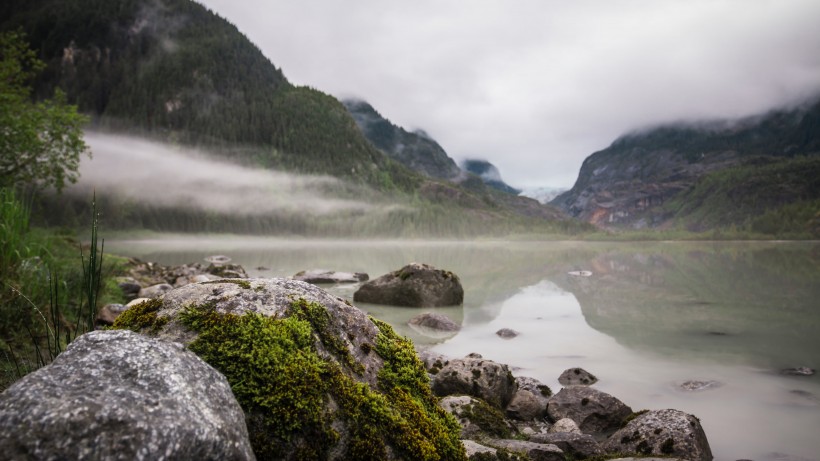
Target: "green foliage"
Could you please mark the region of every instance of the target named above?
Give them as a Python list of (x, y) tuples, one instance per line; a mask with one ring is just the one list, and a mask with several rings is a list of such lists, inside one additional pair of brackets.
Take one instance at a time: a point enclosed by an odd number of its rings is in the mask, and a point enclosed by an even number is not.
[(692, 230), (719, 229), (713, 236), (720, 239), (723, 232), (736, 236), (741, 231), (772, 236), (792, 238), (820, 238), (820, 156), (811, 156), (776, 161), (760, 159), (741, 166), (725, 169), (706, 175), (690, 190), (680, 194), (663, 208), (675, 213), (675, 218)]
[[(465, 459), (457, 422), (438, 406), (426, 380), (426, 375), (409, 340), (398, 338), (389, 326), (377, 321), (381, 332), (374, 350), (384, 358), (384, 366), (379, 375), (379, 393), (348, 376), (338, 362), (320, 356), (316, 349), (317, 339), (345, 363), (344, 356), (349, 355), (344, 345), (333, 343), (327, 331), (327, 312), (322, 306), (299, 299), (291, 307), (289, 317), (276, 319), (249, 312), (241, 316), (216, 312), (209, 306), (190, 306), (180, 314), (179, 321), (199, 334), (188, 347), (225, 375), (247, 416), (252, 445), (258, 459), (279, 459), (292, 452), (294, 459), (326, 459), (330, 450), (339, 449), (340, 435), (333, 427), (347, 427), (349, 435), (342, 445), (344, 459), (384, 459), (388, 445), (406, 459), (433, 460)], [(331, 397), (338, 407), (335, 411), (327, 403)]]
[(36, 59), (36, 53), (29, 49), (22, 34), (17, 32), (2, 32), (0, 36), (0, 127), (4, 135), (0, 138), (0, 187), (37, 184), (54, 187), (58, 192), (68, 183), (76, 182), (80, 156), (88, 150), (82, 138), (82, 126), (87, 119), (77, 113), (76, 107), (66, 104), (65, 95), (58, 90), (53, 99), (35, 103), (31, 102), (29, 83), (44, 65)]
[[(76, 242), (59, 233), (29, 228), (26, 208), (12, 191), (0, 189), (0, 217), (4, 218), (0, 228), (0, 247), (2, 254), (0, 293), (0, 342), (3, 346), (6, 360), (0, 366), (4, 374), (0, 379), (0, 388), (4, 388), (14, 380), (29, 372), (50, 362), (77, 336), (94, 329), (100, 296), (119, 301), (114, 291), (122, 295), (118, 287), (109, 280), (114, 268), (112, 264), (103, 265), (101, 248), (96, 245), (96, 219), (92, 223), (92, 241), (87, 261), (82, 256), (82, 251)], [(105, 286), (111, 291), (102, 291)]]

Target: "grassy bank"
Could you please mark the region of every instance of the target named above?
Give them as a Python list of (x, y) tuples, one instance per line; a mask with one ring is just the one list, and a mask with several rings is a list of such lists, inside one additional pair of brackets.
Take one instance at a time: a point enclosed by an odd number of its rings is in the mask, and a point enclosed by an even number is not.
[(76, 336), (93, 329), (98, 307), (106, 303), (122, 301), (122, 293), (113, 278), (122, 270), (125, 261), (121, 258), (107, 256), (103, 259), (101, 242), (96, 242), (96, 220), (91, 226), (91, 244), (81, 245), (74, 232), (62, 229), (34, 228), (30, 226), (30, 200), (9, 189), (0, 189), (0, 290), (0, 391), (21, 376), (51, 361)]

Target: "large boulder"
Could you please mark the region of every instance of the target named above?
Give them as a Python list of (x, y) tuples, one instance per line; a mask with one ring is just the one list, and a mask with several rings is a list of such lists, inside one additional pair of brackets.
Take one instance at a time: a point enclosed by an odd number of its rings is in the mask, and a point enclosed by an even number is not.
[(713, 458), (708, 441), (699, 420), (694, 416), (678, 410), (669, 409), (646, 412), (632, 420), (624, 427), (613, 434), (603, 446), (606, 451), (612, 453), (631, 453), (645, 455), (655, 454), (675, 457), (692, 461), (711, 461)]
[(500, 364), (477, 355), (466, 357), (462, 359), (451, 359), (434, 375), (431, 385), (434, 392), (439, 396), (458, 395), (471, 395), (479, 398), (499, 408), (505, 408), (513, 397), (517, 389), (516, 381), (506, 364)]
[(555, 421), (565, 418), (569, 418), (575, 421), (584, 433), (602, 433), (618, 429), (625, 418), (632, 413), (632, 409), (616, 398), (606, 393), (587, 386), (572, 386), (563, 389), (553, 396), (548, 403), (547, 410), (549, 417)]
[(354, 301), (368, 303), (412, 307), (433, 307), (459, 305), (463, 303), (464, 292), (458, 276), (451, 272), (437, 269), (427, 264), (412, 263), (402, 268), (365, 283), (354, 294)]
[(359, 309), (313, 285), (288, 279), (234, 279), (192, 284), (172, 290), (158, 299), (138, 304), (122, 314), (115, 323), (114, 327), (135, 329), (164, 339), (183, 343), (226, 376), (246, 414), (252, 446), (258, 458), (270, 459), (416, 459), (426, 456), (460, 460), (463, 455), (458, 423), (439, 406), (428, 385), (428, 377), (409, 340), (397, 336), (389, 325), (369, 317)]
[(79, 337), (49, 365), (22, 378), (0, 396), (0, 451), (4, 459), (107, 459), (113, 460), (162, 459), (245, 460), (253, 458), (243, 413), (225, 377), (179, 344), (164, 342), (127, 331), (95, 331)]

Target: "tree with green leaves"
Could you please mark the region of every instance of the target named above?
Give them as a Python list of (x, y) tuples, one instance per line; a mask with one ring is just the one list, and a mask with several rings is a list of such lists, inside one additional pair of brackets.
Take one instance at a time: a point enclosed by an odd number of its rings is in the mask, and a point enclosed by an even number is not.
[(0, 33), (0, 188), (22, 185), (35, 185), (41, 187), (53, 187), (59, 192), (69, 183), (76, 183), (81, 154), (91, 154), (83, 139), (82, 127), (87, 118), (77, 112), (76, 106), (67, 104), (64, 92), (56, 90), (53, 99), (34, 103), (31, 97), (31, 82), (45, 66), (28, 46), (22, 33), (12, 31)]

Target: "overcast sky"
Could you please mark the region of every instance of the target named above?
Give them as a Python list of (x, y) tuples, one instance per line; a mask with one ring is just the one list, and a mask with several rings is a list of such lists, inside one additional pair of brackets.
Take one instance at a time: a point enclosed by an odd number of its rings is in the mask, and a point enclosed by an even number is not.
[(340, 98), (355, 97), (369, 101), (382, 115), (406, 129), (424, 128), (454, 159), (477, 158), (494, 162), (507, 182), (517, 187), (572, 186), (583, 159), (628, 131), (662, 122), (750, 115), (819, 94), (820, 87), (820, 0), (405, 0), (401, 2), (390, 0), (202, 0), (203, 4), (240, 28), (294, 84), (311, 86)]

